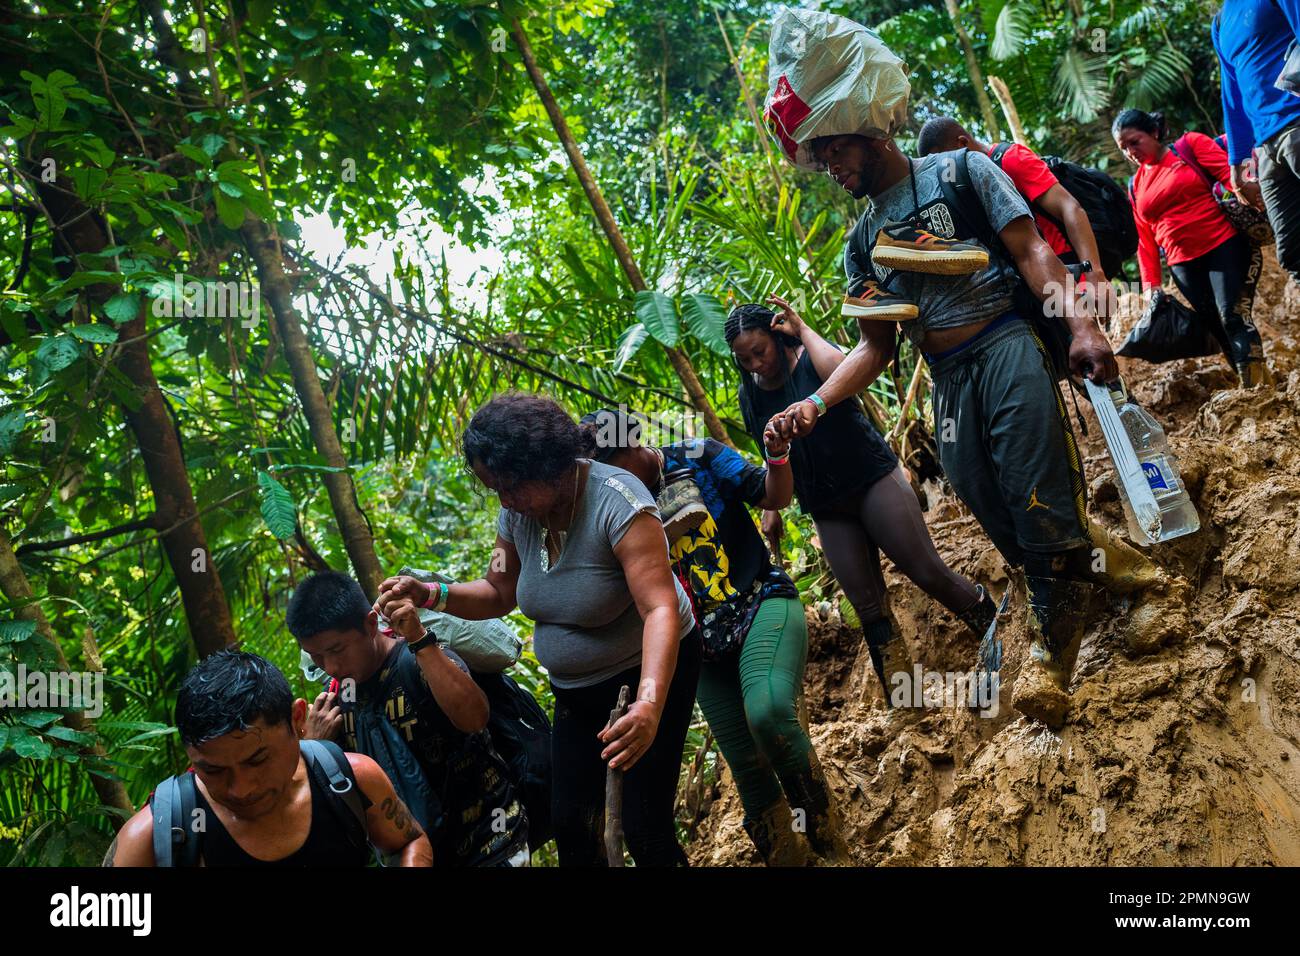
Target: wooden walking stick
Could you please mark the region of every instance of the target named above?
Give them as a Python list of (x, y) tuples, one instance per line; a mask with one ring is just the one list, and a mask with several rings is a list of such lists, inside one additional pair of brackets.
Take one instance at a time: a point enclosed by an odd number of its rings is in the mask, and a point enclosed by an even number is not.
[[(608, 865), (612, 867), (624, 867), (622, 811), (623, 807), (623, 770), (607, 767), (605, 807), (605, 824), (604, 839)], [(623, 685), (620, 690), (616, 706), (611, 712), (609, 726), (611, 726), (627, 713), (630, 693), (628, 685)]]

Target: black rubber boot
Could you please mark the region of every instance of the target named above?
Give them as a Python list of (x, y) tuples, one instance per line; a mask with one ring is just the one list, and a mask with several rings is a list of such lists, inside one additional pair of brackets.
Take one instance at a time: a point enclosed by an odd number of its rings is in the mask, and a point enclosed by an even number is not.
[(802, 810), (805, 835), (814, 852), (829, 862), (848, 862), (848, 853), (840, 832), (840, 821), (832, 801), (830, 792), (815, 752), (810, 752), (808, 769), (795, 774), (779, 776), (791, 809), (797, 814)]
[(1257, 330), (1243, 326), (1228, 331), (1229, 357), (1234, 369), (1238, 375), (1242, 388), (1253, 388), (1265, 383), (1268, 378), (1268, 372), (1264, 357), (1262, 340)]
[(1013, 690), (1013, 704), (1019, 711), (1056, 729), (1062, 725), (1069, 706), (1069, 683), (1083, 634), (1088, 597), (1092, 590), (1091, 585), (1065, 578), (1026, 576), (1028, 595), (1027, 624), (1031, 639), (1029, 651)]
[[(894, 708), (893, 696), (896, 690), (911, 691), (903, 695), (907, 706), (916, 707), (921, 706), (920, 694), (921, 688), (911, 686), (914, 681), (914, 665), (904, 639), (895, 633), (889, 618), (883, 618), (863, 625), (863, 631), (872, 664), (883, 689), (887, 707)], [(894, 674), (906, 673), (906, 683), (901, 685), (894, 684)]]

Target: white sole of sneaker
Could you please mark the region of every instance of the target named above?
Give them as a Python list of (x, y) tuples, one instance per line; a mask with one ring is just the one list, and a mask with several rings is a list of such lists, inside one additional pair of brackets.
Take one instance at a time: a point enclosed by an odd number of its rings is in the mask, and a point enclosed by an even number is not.
[(882, 249), (878, 246), (872, 253), (873, 262), (898, 270), (930, 274), (951, 275), (972, 274), (988, 267), (988, 254), (980, 249), (967, 252), (941, 253), (895, 247)]
[(847, 303), (842, 304), (841, 316), (887, 321), (902, 321), (916, 319), (920, 313), (915, 305), (905, 304), (886, 306), (864, 306)]

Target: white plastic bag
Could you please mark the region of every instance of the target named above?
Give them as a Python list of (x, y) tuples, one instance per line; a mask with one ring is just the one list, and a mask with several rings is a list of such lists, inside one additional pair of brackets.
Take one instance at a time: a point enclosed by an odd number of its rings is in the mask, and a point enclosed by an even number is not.
[(879, 138), (891, 137), (906, 121), (910, 88), (907, 65), (890, 51), (874, 31), (843, 17), (814, 10), (783, 8), (774, 16), (769, 54), (769, 90), (763, 115), (787, 158), (799, 168), (818, 170), (810, 150), (811, 141), (820, 136), (854, 134)]
[[(470, 670), (481, 673), (498, 673), (513, 665), (521, 657), (523, 644), (512, 626), (502, 619), (480, 620), (464, 620), (430, 609), (420, 609), (419, 616), (424, 626), (434, 628), (439, 645), (447, 646), (463, 659)], [(439, 572), (403, 566), (397, 574), (412, 577), (425, 583), (435, 582), (456, 583), (453, 579)], [(381, 615), (380, 626), (388, 626), (388, 622)]]

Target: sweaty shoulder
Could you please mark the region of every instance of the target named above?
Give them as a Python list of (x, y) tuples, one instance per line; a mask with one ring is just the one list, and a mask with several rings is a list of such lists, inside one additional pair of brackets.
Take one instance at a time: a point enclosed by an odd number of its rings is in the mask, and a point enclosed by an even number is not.
[(152, 836), (152, 808), (147, 804), (131, 817), (122, 827), (113, 841), (103, 861), (104, 867), (152, 867), (156, 865), (153, 849)]

